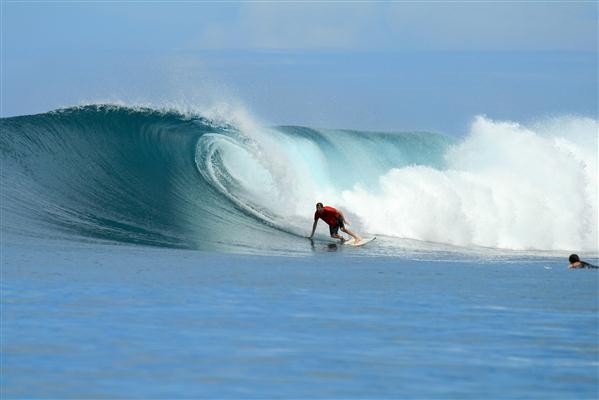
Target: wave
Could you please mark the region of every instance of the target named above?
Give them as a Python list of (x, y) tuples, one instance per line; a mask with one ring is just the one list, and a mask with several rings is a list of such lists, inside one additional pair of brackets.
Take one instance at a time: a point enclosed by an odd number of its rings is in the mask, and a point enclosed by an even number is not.
[(357, 215), (368, 215), (366, 229), (389, 235), (466, 246), (472, 245), (517, 250), (572, 250), (581, 249), (597, 252), (598, 246), (597, 230), (598, 220), (597, 137), (598, 121), (581, 118), (556, 118), (528, 128), (512, 122), (496, 122), (479, 116), (474, 122), (470, 133), (466, 138), (448, 149), (445, 155), (446, 164), (443, 170), (420, 165), (393, 169), (378, 178), (378, 189), (374, 192), (368, 188), (358, 187), (343, 193), (344, 203)]
[(37, 115), (1, 119), (2, 189), (3, 232), (20, 237), (58, 237), (70, 240), (95, 240), (180, 248), (286, 254), (306, 251), (300, 237), (309, 233), (314, 205), (318, 200), (344, 209), (356, 231), (386, 236), (387, 252), (400, 251), (408, 239), (470, 248), (479, 246), (511, 250), (597, 250), (597, 121), (574, 117), (554, 119), (528, 127), (509, 122), (496, 122), (480, 116), (474, 121), (470, 134), (460, 140), (443, 135), (421, 132), (392, 133), (318, 129), (295, 126), (264, 127), (242, 114), (224, 118), (173, 111), (110, 105), (94, 105), (64, 109)]

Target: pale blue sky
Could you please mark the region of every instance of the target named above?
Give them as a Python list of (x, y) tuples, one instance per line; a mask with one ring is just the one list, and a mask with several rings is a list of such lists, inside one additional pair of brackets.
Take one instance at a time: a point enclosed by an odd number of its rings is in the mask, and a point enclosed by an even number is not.
[(2, 2), (2, 116), (36, 113), (83, 102), (120, 101), (131, 104), (143, 102), (206, 107), (219, 102), (242, 104), (249, 112), (268, 124), (297, 124), (320, 127), (395, 130), (426, 130), (461, 135), (474, 115), (485, 114), (492, 118), (525, 121), (555, 114), (576, 114), (597, 118), (598, 23), (597, 2), (381, 2), (375, 3), (289, 2), (285, 3), (147, 2)]

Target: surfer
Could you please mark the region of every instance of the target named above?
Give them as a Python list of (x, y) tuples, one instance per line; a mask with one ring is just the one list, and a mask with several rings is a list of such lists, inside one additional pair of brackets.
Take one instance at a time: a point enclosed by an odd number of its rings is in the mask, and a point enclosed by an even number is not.
[(596, 266), (581, 260), (577, 254), (571, 254), (569, 257), (569, 261), (570, 265), (569, 268), (573, 269), (584, 268), (599, 268), (599, 267)]
[(362, 239), (353, 232), (345, 228), (345, 224), (350, 224), (345, 218), (342, 212), (330, 206), (324, 206), (320, 202), (316, 204), (316, 211), (314, 215), (314, 221), (312, 231), (308, 239), (312, 239), (319, 219), (321, 219), (329, 225), (330, 232), (330, 236), (334, 238), (339, 239), (342, 241), (348, 240), (338, 234), (339, 228), (343, 232), (353, 237), (356, 243)]

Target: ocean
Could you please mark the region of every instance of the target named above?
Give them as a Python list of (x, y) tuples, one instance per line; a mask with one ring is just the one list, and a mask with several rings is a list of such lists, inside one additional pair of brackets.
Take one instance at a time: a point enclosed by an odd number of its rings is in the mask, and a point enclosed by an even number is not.
[[(598, 228), (598, 121), (574, 116), (546, 118), (524, 124), (477, 117), (464, 138), (426, 132), (373, 132), (293, 126), (268, 126), (254, 120), (243, 110), (194, 111), (95, 103), (41, 114), (0, 119), (2, 165), (1, 398), (553, 398), (599, 398), (599, 275), (596, 270), (568, 270), (567, 257), (571, 252), (596, 265), (599, 254)], [(327, 226), (320, 221), (314, 241), (308, 240), (316, 201), (342, 209), (355, 232), (377, 240), (357, 249), (329, 239)]]

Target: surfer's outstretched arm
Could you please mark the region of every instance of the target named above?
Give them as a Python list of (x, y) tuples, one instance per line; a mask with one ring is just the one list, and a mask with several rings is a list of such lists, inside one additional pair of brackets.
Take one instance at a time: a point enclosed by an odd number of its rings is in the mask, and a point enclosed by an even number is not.
[(313, 236), (318, 222), (318, 220), (316, 219), (313, 224), (312, 231), (309, 237), (309, 239), (312, 239)]
[[(358, 242), (361, 240), (361, 237), (355, 233), (346, 228), (344, 227), (346, 226), (342, 226), (340, 229), (345, 233), (349, 235), (354, 238), (355, 241)], [(347, 221), (344, 215), (340, 210), (339, 213), (339, 214), (344, 223), (345, 224), (350, 225), (349, 221)]]
[(352, 224), (349, 222), (341, 211), (339, 211), (339, 214), (343, 220), (345, 224), (350, 225)]

